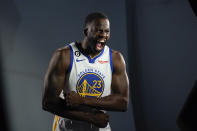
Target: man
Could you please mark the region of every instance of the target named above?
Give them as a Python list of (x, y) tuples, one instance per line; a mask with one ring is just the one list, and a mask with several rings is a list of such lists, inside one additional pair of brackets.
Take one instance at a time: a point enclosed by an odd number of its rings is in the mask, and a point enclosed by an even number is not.
[(109, 19), (101, 13), (90, 13), (86, 18), (84, 28), (84, 34), (85, 36), (82, 42), (74, 42), (63, 48), (57, 50), (54, 54), (50, 62), (47, 72), (45, 76), (44, 85), (43, 99), (42, 101), (43, 109), (48, 111), (56, 115), (55, 118), (53, 128), (54, 131), (110, 131), (109, 121), (109, 117), (105, 111), (126, 111), (129, 101), (129, 81), (126, 72), (126, 68), (124, 60), (120, 52), (110, 49), (106, 44), (110, 36), (110, 26)]

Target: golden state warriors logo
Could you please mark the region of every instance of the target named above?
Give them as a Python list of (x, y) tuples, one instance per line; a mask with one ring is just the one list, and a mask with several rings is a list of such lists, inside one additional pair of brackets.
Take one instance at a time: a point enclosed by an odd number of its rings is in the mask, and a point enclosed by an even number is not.
[(76, 89), (78, 94), (83, 97), (95, 97), (99, 98), (102, 94), (104, 89), (104, 82), (102, 78), (97, 74), (92, 72), (88, 72), (88, 73), (83, 74), (79, 79), (77, 83)]

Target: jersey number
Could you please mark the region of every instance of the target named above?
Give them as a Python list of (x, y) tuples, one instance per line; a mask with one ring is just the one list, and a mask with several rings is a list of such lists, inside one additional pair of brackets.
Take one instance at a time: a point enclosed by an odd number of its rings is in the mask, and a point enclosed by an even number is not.
[(93, 88), (101, 88), (101, 81), (99, 80), (94, 80), (93, 83), (94, 83)]

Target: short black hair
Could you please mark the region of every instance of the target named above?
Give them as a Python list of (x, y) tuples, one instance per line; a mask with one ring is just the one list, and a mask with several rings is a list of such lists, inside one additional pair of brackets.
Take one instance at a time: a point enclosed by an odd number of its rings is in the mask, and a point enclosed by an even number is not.
[(108, 17), (104, 14), (100, 12), (95, 12), (93, 13), (89, 13), (91, 14), (87, 15), (85, 19), (84, 28), (86, 28), (88, 24), (90, 24), (93, 20), (98, 19), (108, 19)]

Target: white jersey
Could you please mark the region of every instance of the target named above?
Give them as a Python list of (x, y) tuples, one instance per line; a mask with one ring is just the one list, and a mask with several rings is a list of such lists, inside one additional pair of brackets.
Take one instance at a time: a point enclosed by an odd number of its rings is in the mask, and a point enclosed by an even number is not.
[[(112, 61), (112, 54), (111, 49), (107, 46), (105, 46), (103, 50), (96, 56), (92, 58), (81, 53), (77, 47), (76, 44), (78, 44), (74, 42), (68, 45), (70, 49), (70, 64), (67, 74), (68, 72), (68, 81), (67, 79), (68, 86), (67, 86), (70, 91), (74, 91), (83, 97), (97, 97), (97, 98), (106, 96), (110, 94), (111, 94), (111, 85), (113, 68)], [(109, 124), (108, 124), (106, 128), (100, 128), (96, 127), (92, 124), (87, 123), (85, 122), (73, 120), (69, 120), (69, 119), (56, 116), (55, 118), (53, 130), (56, 131), (111, 131)], [(64, 98), (62, 93), (61, 92), (60, 97)]]

